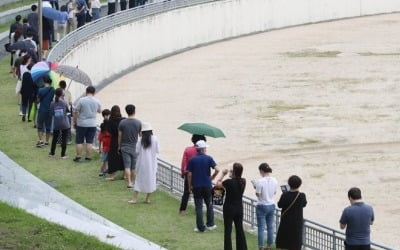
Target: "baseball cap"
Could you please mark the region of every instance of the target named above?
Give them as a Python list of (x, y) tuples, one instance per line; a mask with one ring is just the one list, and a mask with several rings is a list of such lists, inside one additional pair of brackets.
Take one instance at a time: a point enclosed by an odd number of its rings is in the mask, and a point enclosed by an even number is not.
[(200, 140), (196, 142), (196, 148), (206, 148), (210, 146), (204, 141), (204, 140)]

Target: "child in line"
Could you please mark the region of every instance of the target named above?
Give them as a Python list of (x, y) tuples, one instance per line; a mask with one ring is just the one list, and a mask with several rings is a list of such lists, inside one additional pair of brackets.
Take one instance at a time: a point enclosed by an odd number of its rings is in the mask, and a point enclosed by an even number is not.
[(100, 126), (100, 132), (98, 136), (99, 146), (99, 154), (101, 154), (101, 166), (99, 176), (105, 176), (107, 171), (107, 169), (108, 153), (110, 149), (111, 137), (110, 133), (106, 130), (106, 122), (107, 122), (109, 118), (111, 113), (109, 109), (102, 110), (103, 122)]

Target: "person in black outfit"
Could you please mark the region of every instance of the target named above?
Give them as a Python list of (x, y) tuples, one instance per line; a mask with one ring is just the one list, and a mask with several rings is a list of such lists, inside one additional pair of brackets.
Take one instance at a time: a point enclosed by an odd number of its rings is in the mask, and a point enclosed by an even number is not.
[(232, 250), (231, 231), (232, 233), (232, 221), (235, 225), (236, 239), (236, 250), (247, 250), (247, 245), (244, 231), (243, 226), (243, 204), (242, 199), (246, 184), (246, 180), (243, 178), (241, 178), (243, 170), (243, 166), (239, 163), (234, 163), (231, 171), (230, 178), (226, 180), (221, 183), (221, 182), (224, 177), (228, 172), (226, 169), (222, 172), (223, 174), (219, 181), (217, 182), (217, 186), (222, 186), (225, 188), (226, 194), (225, 202), (223, 206), (224, 232), (224, 250)]
[(303, 223), (303, 208), (307, 205), (306, 194), (299, 192), (299, 188), (302, 182), (301, 178), (295, 175), (293, 175), (287, 180), (291, 191), (285, 192), (282, 194), (278, 203), (278, 207), (282, 209), (280, 225), (279, 226), (276, 239), (276, 249), (301, 250), (302, 245)]
[(109, 119), (106, 125), (106, 130), (110, 133), (111, 137), (110, 150), (108, 154), (108, 174), (111, 175), (105, 179), (108, 180), (114, 180), (115, 176), (115, 173), (120, 170), (124, 170), (124, 166), (122, 156), (118, 149), (118, 127), (120, 122), (124, 119), (121, 115), (120, 108), (118, 105), (114, 105), (111, 109), (111, 114)]
[(28, 71), (23, 74), (22, 79), (22, 84), (20, 92), (21, 96), (22, 114), (22, 120), (24, 123), (26, 119), (26, 115), (28, 118), (28, 122), (32, 121), (29, 119), (32, 107), (36, 97), (38, 89), (37, 86), (32, 79), (31, 73), (30, 71), (34, 63), (30, 63), (27, 67)]

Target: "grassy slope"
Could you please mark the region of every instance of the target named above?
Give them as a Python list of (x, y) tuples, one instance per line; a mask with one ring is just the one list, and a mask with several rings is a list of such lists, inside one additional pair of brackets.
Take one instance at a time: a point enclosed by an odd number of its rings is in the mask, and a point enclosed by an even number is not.
[[(81, 204), (127, 229), (158, 244), (170, 249), (223, 249), (223, 225), (221, 220), (215, 220), (218, 227), (216, 231), (199, 234), (194, 233), (195, 219), (194, 210), (191, 206), (186, 216), (179, 216), (177, 212), (179, 205), (179, 201), (172, 198), (168, 193), (160, 191), (155, 192), (153, 198), (153, 204), (149, 205), (144, 204), (130, 205), (126, 201), (131, 198), (132, 193), (126, 189), (126, 183), (122, 181), (107, 182), (97, 176), (98, 170), (98, 157), (91, 163), (73, 163), (72, 159), (74, 146), (68, 146), (68, 153), (71, 157), (67, 160), (51, 159), (47, 157), (49, 149), (38, 149), (34, 147), (37, 137), (31, 123), (22, 123), (18, 114), (18, 108), (16, 99), (14, 95), (15, 80), (10, 77), (8, 64), (9, 58), (6, 58), (0, 62), (0, 112), (3, 116), (0, 120), (0, 150), (6, 153), (11, 158), (26, 169), (45, 181), (50, 181), (55, 184), (57, 189)], [(247, 240), (249, 249), (256, 249), (256, 236), (247, 233)], [(60, 152), (57, 147), (56, 155)]]
[(3, 203), (0, 203), (0, 249), (75, 249), (111, 249), (118, 249), (116, 248), (105, 244), (93, 237), (69, 230), (61, 226), (46, 221), (26, 213), (19, 209), (13, 208)]

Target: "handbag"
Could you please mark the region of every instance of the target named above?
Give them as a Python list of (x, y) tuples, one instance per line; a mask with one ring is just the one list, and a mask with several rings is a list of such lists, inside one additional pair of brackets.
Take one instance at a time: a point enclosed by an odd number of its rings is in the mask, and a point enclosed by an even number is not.
[(5, 45), (4, 43), (5, 51), (10, 52), (11, 52), (11, 44), (10, 43), (6, 43)]
[(288, 207), (288, 208), (281, 213), (281, 217), (291, 208), (299, 196), (300, 192), (298, 192), (295, 198), (292, 202)]

